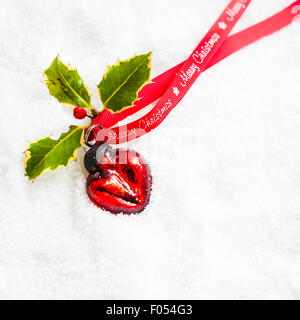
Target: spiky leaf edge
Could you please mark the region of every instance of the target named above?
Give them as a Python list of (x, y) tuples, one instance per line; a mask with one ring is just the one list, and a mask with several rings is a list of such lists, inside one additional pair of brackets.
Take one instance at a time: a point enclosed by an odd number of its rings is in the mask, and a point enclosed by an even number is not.
[[(139, 91), (146, 85), (153, 82), (150, 79), (150, 73), (149, 75), (149, 80), (145, 81), (140, 87), (138, 87), (136, 94), (136, 98), (132, 103), (131, 105), (125, 106), (119, 110), (118, 111), (114, 111), (108, 108), (107, 109), (105, 105), (102, 106), (104, 107), (102, 111), (106, 109), (110, 111), (112, 114), (117, 113), (119, 113), (125, 109), (132, 107), (134, 103), (135, 102), (139, 100), (138, 95)], [(117, 59), (117, 63), (111, 66), (108, 66), (106, 73), (104, 74), (102, 79), (100, 82), (100, 84), (102, 80), (106, 78), (111, 69), (121, 64), (119, 63), (122, 62), (126, 62), (136, 57), (137, 56), (136, 54), (130, 58), (125, 60), (121, 60)], [(152, 51), (151, 51), (147, 54), (151, 54), (149, 56), (149, 61), (147, 65), (150, 69), (151, 71), (152, 61)], [(97, 84), (98, 91), (100, 98), (101, 102), (102, 101), (101, 97), (101, 93)], [(120, 85), (119, 89), (121, 87)]]
[[(27, 163), (28, 161), (31, 157), (31, 153), (28, 149), (30, 148), (30, 145), (42, 139), (37, 139), (29, 143), (29, 147), (28, 148), (24, 153), (25, 153), (25, 157), (23, 160), (25, 175), (28, 179), (28, 181), (34, 182), (35, 180), (45, 173), (51, 171), (56, 171), (60, 168), (63, 167), (67, 167), (71, 161), (73, 161), (77, 159), (77, 155), (78, 151), (79, 148), (75, 149), (73, 154), (69, 159), (66, 165), (60, 165), (56, 168), (55, 169), (47, 168), (42, 171), (38, 176), (34, 178), (30, 178), (26, 173)], [(84, 144), (84, 135), (85, 129), (88, 127), (78, 127), (79, 129), (83, 129), (83, 130), (80, 141), (81, 146), (85, 145)], [(73, 126), (69, 126), (69, 130), (71, 127)]]
[[(51, 82), (51, 80), (49, 80), (45, 72), (50, 68), (49, 66), (42, 74), (44, 78), (43, 81), (47, 87), (50, 95), (56, 99), (59, 103), (61, 103), (67, 107), (75, 108), (73, 107), (75, 106), (79, 106), (75, 101), (73, 105), (69, 103), (63, 102), (58, 101), (56, 97), (52, 95), (51, 95), (47, 82)], [(97, 110), (95, 109), (88, 103), (80, 97), (80, 99), (84, 102), (84, 106), (80, 106), (98, 114)], [(77, 68), (73, 68), (70, 64), (66, 63), (63, 64), (71, 71), (77, 71), (77, 72), (79, 75), (78, 70)], [(84, 83), (83, 84), (84, 86), (90, 96), (91, 96), (91, 93), (88, 86)], [(54, 60), (56, 59), (62, 63), (64, 63), (60, 60), (59, 53)], [(60, 71), (61, 76), (65, 80), (63, 81), (68, 83), (61, 72)], [(58, 63), (57, 64), (57, 68), (60, 70)], [(74, 90), (68, 85), (73, 92)]]

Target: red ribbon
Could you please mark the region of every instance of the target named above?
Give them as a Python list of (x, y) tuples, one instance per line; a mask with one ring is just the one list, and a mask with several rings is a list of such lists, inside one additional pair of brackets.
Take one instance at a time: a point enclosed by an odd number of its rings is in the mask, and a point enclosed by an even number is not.
[[(158, 126), (165, 118), (172, 109), (178, 104), (201, 73), (217, 63), (248, 45), (285, 27), (299, 17), (300, 9), (300, 0), (296, 1), (285, 9), (271, 17), (255, 25), (228, 37), (229, 33), (244, 13), (251, 1), (252, 0), (232, 0), (216, 22), (196, 48), (188, 59), (155, 78), (139, 92), (139, 99), (135, 102), (133, 107), (126, 109), (119, 113), (111, 113), (106, 109), (94, 119), (93, 124), (99, 124), (104, 128), (108, 128), (98, 132), (96, 139), (98, 141), (108, 140), (108, 143), (117, 144), (132, 140), (150, 131)], [(137, 112), (160, 97), (161, 98), (150, 112), (139, 119), (128, 124), (119, 127), (111, 128), (116, 123)]]

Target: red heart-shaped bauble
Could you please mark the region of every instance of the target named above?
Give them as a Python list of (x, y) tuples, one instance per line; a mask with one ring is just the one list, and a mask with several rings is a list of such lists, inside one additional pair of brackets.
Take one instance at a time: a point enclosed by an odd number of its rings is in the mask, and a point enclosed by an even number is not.
[(97, 164), (98, 168), (87, 177), (87, 193), (90, 199), (98, 206), (115, 214), (122, 213), (126, 214), (139, 213), (145, 208), (149, 201), (151, 191), (152, 177), (148, 166), (140, 155), (134, 151), (123, 149), (115, 149), (112, 156), (111, 151), (105, 153)]

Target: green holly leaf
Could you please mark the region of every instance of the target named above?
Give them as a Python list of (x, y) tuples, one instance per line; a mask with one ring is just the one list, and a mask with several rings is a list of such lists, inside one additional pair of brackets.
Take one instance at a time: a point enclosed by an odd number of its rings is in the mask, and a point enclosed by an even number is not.
[(30, 147), (26, 151), (26, 156), (24, 160), (25, 174), (28, 178), (28, 180), (33, 180), (45, 172), (50, 170), (54, 171), (58, 169), (59, 167), (68, 165), (70, 161), (75, 160), (77, 156), (77, 149), (83, 145), (84, 128), (77, 126), (71, 126), (68, 132), (61, 134), (58, 140), (54, 140), (48, 137), (37, 141), (30, 144)]
[(49, 90), (49, 93), (53, 96), (60, 102), (72, 105), (73, 106), (79, 106), (84, 108), (91, 109), (90, 100), (91, 100), (90, 95), (84, 83), (77, 70), (70, 67), (61, 62), (58, 56), (53, 60), (51, 65), (48, 69), (44, 71), (45, 79), (46, 84)]
[(119, 112), (123, 109), (132, 106), (133, 102), (138, 99), (138, 91), (149, 81), (151, 68), (151, 58), (152, 52), (145, 54), (136, 56), (124, 61), (118, 61), (114, 66), (109, 66), (107, 71), (98, 86), (99, 94), (104, 107), (113, 112)]

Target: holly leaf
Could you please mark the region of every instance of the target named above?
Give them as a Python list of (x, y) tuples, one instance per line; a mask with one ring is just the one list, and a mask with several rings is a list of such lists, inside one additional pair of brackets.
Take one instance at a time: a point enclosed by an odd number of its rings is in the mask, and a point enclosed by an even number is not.
[(49, 90), (49, 93), (53, 96), (60, 102), (72, 105), (73, 106), (79, 106), (84, 108), (91, 109), (90, 100), (91, 100), (90, 95), (84, 83), (77, 70), (70, 67), (64, 64), (57, 56), (53, 61), (51, 65), (48, 69), (44, 71), (45, 78), (45, 82)]
[(151, 69), (151, 58), (152, 52), (149, 53), (135, 56), (127, 60), (121, 61), (118, 60), (116, 64), (112, 66), (109, 66), (107, 71), (98, 85), (99, 94), (104, 107), (113, 112), (119, 112), (123, 109), (132, 106), (133, 102), (137, 100), (139, 90), (149, 81)]
[(83, 145), (84, 128), (77, 126), (70, 126), (69, 131), (60, 135), (59, 140), (54, 140), (48, 137), (37, 141), (30, 144), (30, 147), (26, 151), (26, 155), (24, 160), (25, 174), (28, 178), (28, 180), (33, 180), (45, 172), (50, 170), (54, 171), (58, 169), (59, 167), (68, 165), (70, 161), (75, 160), (77, 156), (77, 149)]

